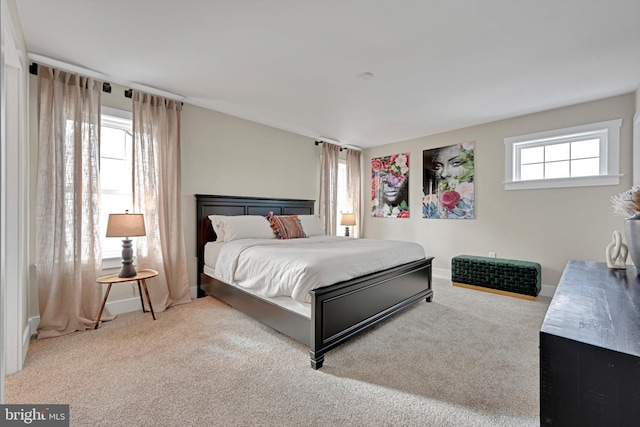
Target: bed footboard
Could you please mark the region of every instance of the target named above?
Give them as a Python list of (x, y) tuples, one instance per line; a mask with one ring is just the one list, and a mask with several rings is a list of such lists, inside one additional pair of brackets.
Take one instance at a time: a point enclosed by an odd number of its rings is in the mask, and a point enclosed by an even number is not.
[(315, 369), (321, 368), (324, 360), (324, 354), (332, 348), (362, 332), (423, 298), (430, 302), (433, 296), (432, 285), (432, 257), (406, 264), (378, 273), (371, 274), (358, 279), (322, 288), (312, 290), (312, 317), (314, 321), (311, 332), (310, 347), (311, 367)]
[(314, 200), (257, 198), (251, 197), (206, 195), (197, 195), (197, 219), (198, 296), (211, 295), (296, 340), (310, 346), (311, 366), (316, 370), (322, 366), (326, 352), (396, 313), (422, 298), (430, 302), (433, 296), (431, 257), (347, 281), (311, 291), (311, 319), (306, 317), (203, 274), (205, 244), (216, 239), (207, 215), (266, 215), (271, 211), (279, 215), (300, 214), (314, 214)]

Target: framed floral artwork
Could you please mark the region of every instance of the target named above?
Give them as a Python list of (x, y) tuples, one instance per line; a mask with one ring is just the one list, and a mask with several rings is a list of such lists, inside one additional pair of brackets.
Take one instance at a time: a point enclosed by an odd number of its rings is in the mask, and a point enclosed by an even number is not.
[(475, 203), (474, 180), (475, 169), (474, 162), (474, 150), (475, 144), (474, 141), (423, 151), (423, 218), (473, 219), (475, 215)]
[(372, 209), (371, 213), (373, 217), (384, 217), (405, 218), (409, 218), (409, 153), (403, 153), (377, 158), (372, 158), (371, 163), (372, 184), (371, 187)]

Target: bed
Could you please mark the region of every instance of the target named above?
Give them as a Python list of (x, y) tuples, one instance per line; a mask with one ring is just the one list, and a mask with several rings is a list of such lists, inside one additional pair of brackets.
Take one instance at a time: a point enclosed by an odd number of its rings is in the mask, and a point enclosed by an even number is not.
[(431, 256), (316, 289), (310, 290), (310, 316), (281, 304), (276, 300), (258, 296), (244, 289), (230, 285), (205, 273), (204, 246), (216, 238), (208, 215), (258, 215), (267, 216), (269, 212), (279, 215), (310, 215), (314, 213), (314, 200), (279, 199), (197, 194), (197, 252), (198, 262), (197, 287), (198, 297), (212, 296), (245, 313), (278, 331), (310, 347), (311, 368), (318, 369), (322, 367), (326, 352), (424, 298), (428, 302), (433, 301)]

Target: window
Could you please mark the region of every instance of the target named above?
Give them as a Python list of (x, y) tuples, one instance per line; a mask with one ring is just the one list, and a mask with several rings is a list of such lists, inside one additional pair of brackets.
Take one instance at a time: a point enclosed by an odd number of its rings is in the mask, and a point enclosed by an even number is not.
[(122, 213), (126, 210), (132, 210), (132, 121), (130, 112), (103, 107), (101, 119), (100, 152), (101, 217), (101, 228), (103, 260), (114, 259), (119, 262), (122, 251), (122, 243), (121, 239), (105, 237), (109, 213)]
[(340, 226), (341, 214), (343, 212), (348, 212), (347, 205), (347, 188), (346, 165), (346, 161), (340, 159), (338, 166), (337, 195), (337, 213), (336, 236), (345, 236), (345, 226)]
[(619, 185), (619, 135), (622, 119), (608, 121), (504, 139), (505, 147), (505, 190), (606, 185)]

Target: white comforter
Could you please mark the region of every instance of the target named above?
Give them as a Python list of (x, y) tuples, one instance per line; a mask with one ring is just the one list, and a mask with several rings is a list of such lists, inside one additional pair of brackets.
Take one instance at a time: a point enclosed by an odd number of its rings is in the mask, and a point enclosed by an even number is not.
[(425, 254), (423, 247), (415, 243), (398, 241), (367, 239), (358, 239), (322, 236), (311, 238), (280, 240), (242, 239), (226, 243), (220, 251), (215, 267), (215, 276), (222, 281), (250, 289), (268, 297), (289, 296), (300, 302), (311, 302), (309, 290), (329, 285), (424, 258)]

